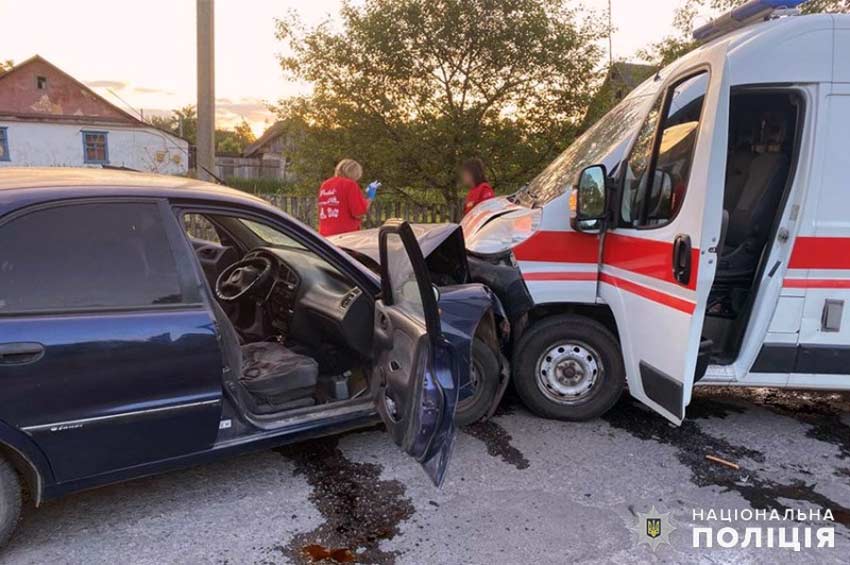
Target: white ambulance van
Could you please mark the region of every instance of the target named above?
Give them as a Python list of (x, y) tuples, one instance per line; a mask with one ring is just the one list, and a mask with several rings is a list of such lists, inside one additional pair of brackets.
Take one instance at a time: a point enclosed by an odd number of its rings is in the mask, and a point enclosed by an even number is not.
[(755, 0), (694, 32), (704, 43), (638, 87), (517, 194), (484, 202), (469, 213), (462, 223), (474, 278), (489, 285), (507, 306), (514, 332), (513, 381), (523, 401), (541, 416), (579, 420), (598, 416), (613, 406), (624, 387), (635, 397), (676, 424), (682, 421), (695, 384), (730, 385), (850, 390), (850, 194), (850, 15), (793, 15), (775, 7), (801, 4), (797, 1)]

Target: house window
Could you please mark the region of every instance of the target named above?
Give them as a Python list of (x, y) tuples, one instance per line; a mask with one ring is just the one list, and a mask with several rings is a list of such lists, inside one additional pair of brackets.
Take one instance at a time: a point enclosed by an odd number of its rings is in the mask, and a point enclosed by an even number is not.
[(46, 89), (47, 85), (47, 78), (42, 76), (37, 76), (36, 79), (36, 83), (37, 89), (42, 90)]
[(84, 161), (87, 164), (106, 164), (109, 162), (108, 157), (107, 132), (83, 131)]
[(0, 127), (0, 161), (10, 161), (10, 158), (8, 144), (8, 135), (6, 127)]

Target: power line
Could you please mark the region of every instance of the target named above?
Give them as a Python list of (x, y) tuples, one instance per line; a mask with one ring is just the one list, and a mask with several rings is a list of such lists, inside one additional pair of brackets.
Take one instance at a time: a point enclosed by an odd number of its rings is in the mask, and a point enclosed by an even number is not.
[[(120, 101), (140, 119), (140, 121), (164, 135), (162, 139), (171, 144), (177, 149), (186, 155), (188, 161), (190, 157), (190, 152), (182, 147), (171, 138), (172, 133), (163, 130), (145, 121), (143, 113), (135, 108), (110, 88), (106, 88), (108, 92)], [(198, 167), (208, 174), (212, 180), (220, 184), (225, 185), (224, 181), (206, 167), (196, 162), (196, 167)]]

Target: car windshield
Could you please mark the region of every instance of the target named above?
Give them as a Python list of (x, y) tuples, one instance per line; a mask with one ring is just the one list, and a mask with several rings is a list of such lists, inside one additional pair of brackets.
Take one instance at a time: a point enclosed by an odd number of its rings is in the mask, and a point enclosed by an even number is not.
[(616, 168), (624, 157), (631, 140), (639, 128), (658, 89), (658, 83), (651, 79), (639, 87), (574, 142), (536, 177), (516, 197), (516, 204), (529, 207), (539, 207), (564, 193), (575, 181), (581, 170), (588, 166), (596, 164), (604, 164), (612, 175), (616, 173)]
[(266, 225), (245, 219), (238, 220), (244, 225), (255, 235), (265, 242), (266, 245), (273, 247), (280, 247), (280, 246), (299, 249), (306, 249), (305, 247), (290, 237)]

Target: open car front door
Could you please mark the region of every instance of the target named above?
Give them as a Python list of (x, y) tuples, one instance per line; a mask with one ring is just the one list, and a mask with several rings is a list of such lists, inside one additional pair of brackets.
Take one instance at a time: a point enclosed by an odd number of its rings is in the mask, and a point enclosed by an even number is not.
[(709, 344), (701, 338), (708, 297), (713, 284), (722, 231), (724, 178), (727, 148), (728, 94), (717, 72), (713, 78), (706, 67), (666, 81), (633, 146), (625, 169), (617, 224), (604, 235), (599, 295), (611, 307), (618, 325), (630, 394), (675, 424), (682, 423), (695, 381), (704, 374)]
[(429, 276), (423, 256), (412, 230), (407, 222), (391, 220), (379, 229), (379, 245), (382, 285), (382, 295), (376, 303), (374, 326), (374, 341), (377, 352), (372, 381), (377, 409), (395, 443), (421, 464), (434, 483), (439, 486), (444, 479), (455, 436), (454, 414), (458, 396), (458, 384), (463, 368), (455, 357), (442, 333), (436, 293)]

